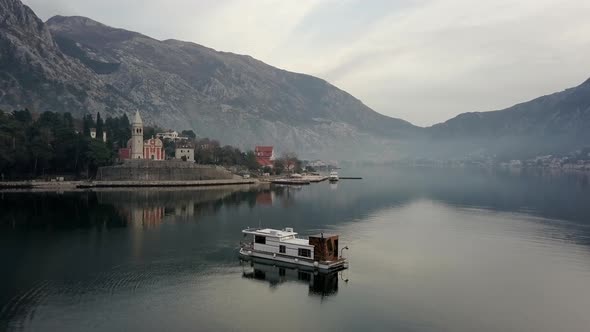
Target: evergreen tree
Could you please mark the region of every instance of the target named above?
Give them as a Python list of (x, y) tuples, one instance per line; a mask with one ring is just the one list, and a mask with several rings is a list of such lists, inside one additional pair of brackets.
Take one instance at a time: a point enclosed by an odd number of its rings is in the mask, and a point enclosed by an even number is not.
[(84, 137), (90, 137), (90, 128), (96, 127), (94, 126), (94, 122), (91, 115), (88, 114), (84, 116), (83, 121), (83, 133)]
[(103, 121), (100, 115), (100, 112), (97, 112), (96, 123), (96, 139), (102, 141), (103, 137), (103, 130), (104, 132), (103, 125)]

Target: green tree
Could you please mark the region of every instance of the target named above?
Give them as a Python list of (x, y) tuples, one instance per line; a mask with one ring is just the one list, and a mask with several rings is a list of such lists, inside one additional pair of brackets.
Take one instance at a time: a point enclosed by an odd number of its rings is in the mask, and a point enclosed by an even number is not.
[(274, 161), (273, 166), (274, 173), (278, 175), (278, 174), (282, 174), (285, 170), (286, 164), (285, 166), (285, 161), (282, 159), (278, 159)]
[(98, 140), (102, 140), (103, 136), (104, 127), (103, 121), (101, 117), (100, 112), (97, 112), (96, 121), (96, 137)]
[(90, 137), (90, 129), (95, 127), (95, 125), (91, 115), (89, 114), (88, 114), (84, 116), (83, 121), (83, 135), (86, 137)]
[(85, 159), (89, 175), (93, 177), (97, 170), (101, 166), (106, 166), (112, 164), (113, 157), (113, 153), (104, 142), (97, 140), (86, 140), (87, 146), (85, 153)]
[(193, 130), (184, 130), (181, 132), (181, 136), (187, 137), (194, 140), (196, 137), (196, 135)]
[(260, 166), (256, 158), (255, 152), (251, 150), (250, 150), (245, 153), (244, 160), (244, 166), (245, 166), (250, 170), (256, 170), (260, 168)]

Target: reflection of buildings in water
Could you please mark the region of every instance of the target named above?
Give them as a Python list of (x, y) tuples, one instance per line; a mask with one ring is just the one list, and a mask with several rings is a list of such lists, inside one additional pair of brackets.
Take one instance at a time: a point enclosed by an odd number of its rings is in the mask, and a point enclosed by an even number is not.
[(174, 216), (179, 217), (193, 217), (195, 212), (195, 202), (192, 200), (188, 201), (184, 201), (174, 206)]
[(156, 227), (162, 223), (164, 215), (164, 207), (159, 206), (157, 207), (133, 207), (129, 209), (125, 209), (125, 213), (129, 222), (133, 227), (150, 228)]
[[(287, 282), (298, 282), (304, 284), (308, 284), (308, 289), (309, 295), (328, 296), (335, 295), (338, 291), (338, 286), (339, 280), (343, 271), (321, 272), (299, 268), (293, 265), (266, 261), (253, 258), (250, 260), (242, 262), (244, 270), (242, 277), (248, 279), (264, 281), (268, 282), (272, 287), (276, 287), (281, 284)], [(349, 280), (342, 279), (346, 282)]]
[(274, 193), (271, 191), (262, 191), (257, 194), (256, 199), (256, 203), (257, 205), (268, 206), (272, 206), (274, 197)]

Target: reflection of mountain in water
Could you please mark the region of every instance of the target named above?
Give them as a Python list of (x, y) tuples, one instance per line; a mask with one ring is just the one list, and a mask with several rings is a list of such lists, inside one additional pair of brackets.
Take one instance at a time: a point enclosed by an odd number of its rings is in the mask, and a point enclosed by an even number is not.
[(292, 265), (277, 263), (253, 258), (248, 261), (243, 261), (242, 265), (245, 269), (242, 274), (243, 278), (268, 282), (271, 287), (277, 287), (281, 284), (287, 282), (296, 282), (308, 285), (309, 295), (326, 296), (335, 295), (338, 291), (339, 280), (341, 271), (337, 271), (322, 273), (317, 271), (300, 269)]

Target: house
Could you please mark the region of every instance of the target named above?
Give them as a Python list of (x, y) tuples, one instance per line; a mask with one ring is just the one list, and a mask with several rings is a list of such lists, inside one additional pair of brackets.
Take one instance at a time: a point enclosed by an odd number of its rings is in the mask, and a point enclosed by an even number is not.
[(273, 167), (273, 163), (275, 159), (274, 150), (273, 146), (256, 146), (255, 149), (255, 153), (256, 159), (259, 165), (263, 167)]
[(195, 161), (194, 155), (194, 147), (190, 144), (177, 144), (175, 150), (175, 159), (181, 159), (186, 161), (193, 162)]
[[(90, 128), (90, 136), (92, 139), (96, 139), (97, 137), (96, 138), (97, 133), (96, 128)], [(107, 135), (106, 131), (103, 131), (102, 135), (102, 139), (106, 144), (107, 139)]]
[(158, 137), (162, 139), (167, 139), (176, 141), (179, 140), (188, 140), (188, 137), (183, 137), (178, 135), (180, 134), (176, 131), (166, 131), (168, 132), (158, 133), (157, 132), (156, 137)]

